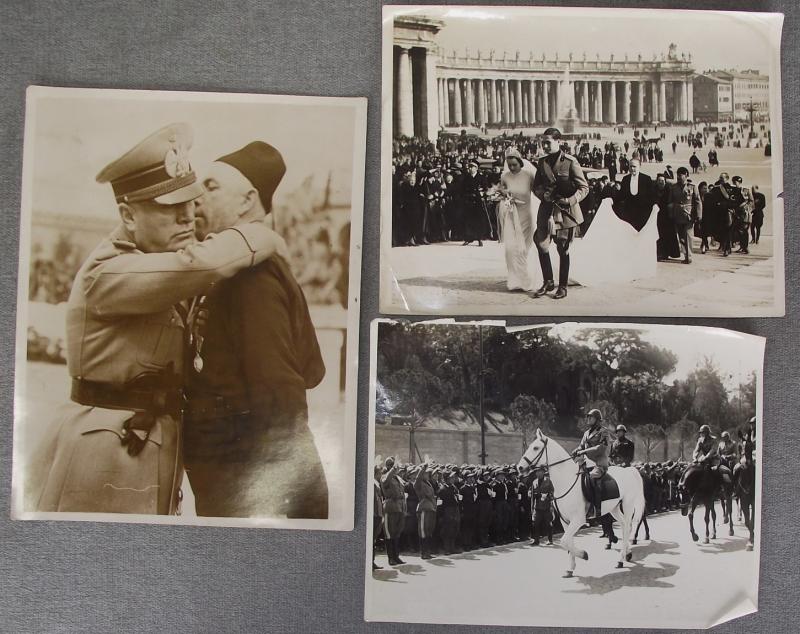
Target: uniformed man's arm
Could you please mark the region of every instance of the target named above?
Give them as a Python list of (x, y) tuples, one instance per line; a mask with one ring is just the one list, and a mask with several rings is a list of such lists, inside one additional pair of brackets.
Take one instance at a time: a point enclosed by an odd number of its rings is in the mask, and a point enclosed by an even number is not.
[(550, 184), (543, 174), (544, 170), (542, 169), (537, 169), (534, 178), (532, 188), (534, 195), (541, 200), (549, 203), (549, 197), (545, 194), (549, 194)]
[(577, 187), (576, 192), (568, 198), (570, 205), (573, 205), (578, 203), (586, 197), (589, 191), (589, 187), (585, 177), (584, 173), (577, 160), (570, 160), (570, 177)]
[(703, 205), (698, 193), (696, 189), (693, 192), (692, 200), (693, 202), (693, 214), (698, 220), (702, 220), (703, 212)]
[(100, 317), (155, 313), (167, 309), (179, 301), (207, 292), (215, 282), (231, 277), (241, 270), (259, 264), (278, 252), (285, 251), (285, 245), (281, 237), (261, 222), (246, 224), (223, 231), (177, 252), (151, 253), (109, 251), (109, 257), (99, 260), (86, 274), (82, 282), (88, 310)]

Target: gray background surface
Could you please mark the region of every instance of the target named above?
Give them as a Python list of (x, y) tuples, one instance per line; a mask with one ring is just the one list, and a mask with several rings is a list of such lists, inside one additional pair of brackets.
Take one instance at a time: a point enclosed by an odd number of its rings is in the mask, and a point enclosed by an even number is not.
[[(126, 2), (1, 0), (0, 5), (0, 236), (5, 247), (0, 258), (0, 290), (2, 318), (0, 393), (0, 630), (9, 632), (106, 631), (286, 631), (329, 632), (492, 631), (482, 628), (364, 623), (363, 618), (368, 351), (369, 320), (377, 316), (378, 283), (380, 78), (380, 3), (364, 0), (271, 2), (154, 1)], [(89, 87), (197, 90), (369, 97), (363, 264), (355, 532), (339, 533), (53, 522), (12, 522), (8, 519), (12, 446), (15, 310), (25, 87), (30, 84)], [(800, 541), (794, 535), (798, 522), (796, 455), (798, 447), (799, 329), (797, 242), (794, 203), (797, 199), (798, 85), (800, 6), (790, 1), (750, 1), (610, 2), (575, 5), (772, 11), (785, 13), (782, 71), (786, 215), (786, 318), (768, 319), (661, 321), (728, 327), (767, 337), (764, 414), (764, 488), (760, 612), (717, 628), (725, 632), (797, 632)], [(686, 596), (686, 602), (702, 601), (704, 597)]]

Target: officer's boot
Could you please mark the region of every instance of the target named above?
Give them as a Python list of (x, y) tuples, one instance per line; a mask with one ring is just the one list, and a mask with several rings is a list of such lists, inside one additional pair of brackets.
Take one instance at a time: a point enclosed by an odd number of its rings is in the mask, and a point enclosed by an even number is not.
[(601, 478), (597, 478), (594, 482), (594, 494), (596, 514), (596, 519), (600, 522), (602, 515), (602, 491)]

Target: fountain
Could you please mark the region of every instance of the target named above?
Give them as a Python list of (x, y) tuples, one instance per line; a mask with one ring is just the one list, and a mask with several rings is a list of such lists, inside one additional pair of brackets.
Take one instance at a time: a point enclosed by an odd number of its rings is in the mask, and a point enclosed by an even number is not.
[(559, 97), (558, 101), (561, 107), (557, 119), (558, 126), (563, 133), (574, 133), (576, 126), (579, 122), (579, 118), (575, 104), (574, 88), (570, 82), (570, 77), (569, 68), (566, 68), (559, 83)]

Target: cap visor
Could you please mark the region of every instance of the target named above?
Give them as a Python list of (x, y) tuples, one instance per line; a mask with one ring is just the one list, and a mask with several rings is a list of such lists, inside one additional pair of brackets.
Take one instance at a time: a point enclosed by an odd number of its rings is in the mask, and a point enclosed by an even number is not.
[(187, 202), (196, 199), (205, 193), (205, 189), (200, 182), (195, 182), (191, 184), (153, 199), (156, 203), (164, 205), (172, 205)]

